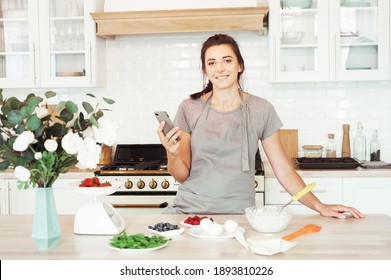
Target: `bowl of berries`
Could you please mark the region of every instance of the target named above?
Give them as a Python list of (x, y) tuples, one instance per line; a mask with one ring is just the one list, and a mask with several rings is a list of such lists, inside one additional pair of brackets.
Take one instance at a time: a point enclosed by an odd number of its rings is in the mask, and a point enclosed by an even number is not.
[(120, 182), (116, 180), (112, 180), (110, 181), (104, 178), (99, 177), (89, 177), (91, 178), (86, 178), (79, 182), (78, 183), (75, 191), (79, 193), (94, 196), (106, 196), (111, 194), (118, 190), (120, 186), (121, 182)]

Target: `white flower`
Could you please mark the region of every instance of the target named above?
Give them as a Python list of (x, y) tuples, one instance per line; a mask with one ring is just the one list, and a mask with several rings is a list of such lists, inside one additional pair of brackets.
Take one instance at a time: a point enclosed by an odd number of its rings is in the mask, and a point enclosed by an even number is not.
[(96, 168), (96, 167), (99, 162), (101, 148), (100, 146), (96, 144), (95, 140), (91, 138), (87, 138), (85, 139), (84, 139), (77, 156), (77, 160), (79, 161), (76, 165), (76, 167), (83, 169), (92, 169)]
[(40, 119), (41, 119), (47, 116), (48, 114), (48, 109), (44, 107), (37, 107), (35, 110), (36, 116)]
[(22, 152), (26, 150), (30, 144), (34, 142), (35, 141), (34, 134), (30, 131), (24, 131), (17, 137), (13, 145), (13, 149), (16, 151)]
[(42, 157), (42, 153), (41, 152), (37, 152), (34, 154), (34, 158), (37, 160), (40, 160)]
[(94, 138), (94, 135), (92, 127), (89, 127), (83, 131), (82, 134), (84, 139), (87, 138)]
[(118, 128), (117, 124), (111, 121), (102, 118), (98, 120), (98, 123), (99, 127), (93, 126), (92, 128), (94, 133), (94, 137), (97, 143), (106, 144), (104, 145), (111, 146), (116, 142), (117, 138), (117, 132)]
[(68, 154), (72, 154), (73, 155), (78, 153), (83, 143), (83, 139), (76, 133), (69, 132), (69, 133), (65, 135), (62, 139), (61, 144), (63, 148)]
[(45, 141), (44, 146), (47, 151), (52, 152), (56, 151), (57, 147), (58, 147), (58, 143), (54, 140), (53, 139), (49, 139)]
[(16, 166), (14, 172), (16, 178), (21, 181), (24, 182), (28, 181), (30, 178), (31, 173), (30, 172), (29, 170), (22, 166)]

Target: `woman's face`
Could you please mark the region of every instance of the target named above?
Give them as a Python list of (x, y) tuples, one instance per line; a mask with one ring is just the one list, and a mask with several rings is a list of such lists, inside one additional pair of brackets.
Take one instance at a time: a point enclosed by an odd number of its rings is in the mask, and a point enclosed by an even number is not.
[(239, 64), (236, 56), (230, 46), (225, 44), (225, 45), (212, 46), (206, 50), (205, 55), (205, 74), (212, 83), (214, 89), (226, 89), (232, 87), (238, 88), (238, 73), (242, 71), (242, 68)]

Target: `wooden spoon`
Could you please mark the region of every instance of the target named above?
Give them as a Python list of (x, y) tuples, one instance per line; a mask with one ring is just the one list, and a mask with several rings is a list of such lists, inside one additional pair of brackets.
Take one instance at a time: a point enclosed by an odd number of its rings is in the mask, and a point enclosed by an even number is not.
[(287, 241), (289, 241), (303, 234), (308, 232), (311, 233), (315, 233), (321, 230), (321, 226), (319, 226), (312, 224), (308, 224), (302, 228), (290, 234), (283, 237), (281, 238)]

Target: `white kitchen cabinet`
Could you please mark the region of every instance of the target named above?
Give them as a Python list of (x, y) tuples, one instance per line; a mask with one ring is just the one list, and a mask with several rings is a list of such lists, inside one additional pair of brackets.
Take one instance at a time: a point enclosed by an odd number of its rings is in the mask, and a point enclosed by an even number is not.
[(105, 41), (95, 35), (95, 24), (89, 13), (103, 10), (103, 1), (85, 0), (14, 0), (9, 1), (2, 1), (4, 7), (0, 16), (0, 88), (46, 87), (70, 87), (103, 86), (105, 81), (103, 72), (105, 68)]
[(280, 0), (270, 0), (269, 29), (270, 63), (270, 82), (279, 82), (331, 81), (368, 80), (386, 80), (390, 79), (389, 63), (390, 59), (389, 41), (390, 35), (389, 8), (389, 0), (372, 0), (349, 2), (338, 0), (323, 1), (319, 0), (314, 0), (311, 8), (286, 7), (280, 8)]
[[(311, 191), (323, 202), (329, 204), (340, 204), (343, 202), (342, 189), (342, 178), (313, 178), (315, 177), (307, 178), (303, 177), (304, 182), (308, 184), (312, 182), (316, 183), (315, 188)], [(265, 205), (283, 205), (291, 199), (291, 195), (283, 188), (276, 178), (265, 178)], [(292, 209), (295, 214), (311, 214), (318, 213), (303, 205), (299, 202), (294, 202), (288, 206)]]
[(6, 208), (7, 210), (7, 197), (5, 185), (4, 179), (3, 181), (1, 178), (0, 183), (0, 215), (3, 215), (7, 213)]
[(372, 177), (368, 178), (343, 178), (343, 200), (346, 205), (349, 205), (354, 207), (360, 211), (365, 214), (387, 214), (391, 217), (391, 205), (390, 201), (391, 195), (391, 177)]
[[(79, 179), (57, 179), (53, 187), (56, 205), (58, 214), (75, 214), (82, 203), (89, 201), (90, 197), (80, 194), (75, 192), (75, 188), (80, 181)], [(34, 214), (36, 189), (30, 188), (23, 190), (19, 190), (17, 187), (17, 179), (6, 180), (9, 200), (9, 214)]]

